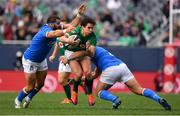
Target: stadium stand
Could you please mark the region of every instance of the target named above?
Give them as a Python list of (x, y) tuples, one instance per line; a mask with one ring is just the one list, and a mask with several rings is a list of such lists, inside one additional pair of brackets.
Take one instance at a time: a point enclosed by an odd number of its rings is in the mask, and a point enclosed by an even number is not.
[[(149, 47), (162, 46), (165, 41), (160, 38), (166, 38), (167, 34), (169, 21), (168, 22), (169, 12), (169, 4), (168, 0), (91, 0), (87, 2), (88, 7), (86, 15), (90, 16), (96, 19), (97, 23), (96, 28), (96, 33), (99, 39), (99, 44), (104, 45), (118, 45), (130, 47), (137, 46), (147, 46)], [(72, 11), (75, 12), (75, 8), (83, 1), (79, 0), (74, 1), (70, 0), (7, 0), (0, 0), (0, 43), (7, 43), (11, 40), (31, 40), (32, 36), (36, 33), (39, 28), (48, 16), (54, 14), (58, 14), (64, 20), (68, 21), (72, 19), (73, 15)], [(176, 24), (175, 28), (179, 28), (178, 24)], [(175, 5), (175, 8), (178, 8), (178, 5)], [(2, 41), (4, 40), (10, 40), (8, 41)]]

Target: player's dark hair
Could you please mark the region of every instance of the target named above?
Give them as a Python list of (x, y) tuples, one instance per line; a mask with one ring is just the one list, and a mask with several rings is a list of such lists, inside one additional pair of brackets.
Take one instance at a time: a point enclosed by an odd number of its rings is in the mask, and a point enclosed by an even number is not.
[(82, 19), (81, 26), (85, 27), (88, 23), (95, 25), (96, 24), (94, 20), (93, 19), (88, 17), (85, 17)]
[(61, 19), (56, 15), (53, 15), (49, 17), (48, 16), (47, 23), (56, 23), (56, 20), (60, 19), (59, 20)]

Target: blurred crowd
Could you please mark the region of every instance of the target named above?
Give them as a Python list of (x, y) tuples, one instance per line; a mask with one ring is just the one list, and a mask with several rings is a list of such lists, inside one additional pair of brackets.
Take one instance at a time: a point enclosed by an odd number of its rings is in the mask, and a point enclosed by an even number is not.
[(173, 7), (176, 11), (177, 8), (179, 10), (179, 14), (174, 15), (173, 18), (174, 19), (173, 22), (173, 26), (174, 24), (173, 29), (174, 41), (177, 42), (179, 42), (180, 44), (180, 0), (174, 0), (173, 3), (174, 1), (173, 6)]
[[(88, 0), (87, 5), (87, 10), (86, 15), (91, 17), (96, 20), (96, 36), (97, 34), (99, 44), (108, 45), (111, 43), (113, 45), (130, 46), (128, 47), (137, 46), (146, 46), (150, 34), (156, 29), (161, 27), (164, 22), (168, 20), (169, 16), (169, 7), (168, 0)], [(77, 8), (82, 2), (82, 0), (0, 0), (0, 41), (7, 40), (31, 40), (33, 36), (38, 30), (46, 20), (48, 16), (56, 14), (60, 16), (62, 20), (69, 22), (73, 18)], [(174, 24), (174, 32), (175, 38), (179, 39), (179, 33), (180, 23), (176, 17), (177, 21)], [(179, 8), (179, 0), (174, 0), (174, 8)]]

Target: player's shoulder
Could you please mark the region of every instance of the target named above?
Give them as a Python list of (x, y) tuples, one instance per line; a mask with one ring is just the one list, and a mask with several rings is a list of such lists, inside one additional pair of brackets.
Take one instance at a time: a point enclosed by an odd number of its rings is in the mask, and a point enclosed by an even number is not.
[(52, 30), (52, 28), (47, 25), (49, 24), (44, 24), (40, 29), (40, 31)]
[(79, 26), (77, 26), (75, 29), (76, 32), (79, 32), (83, 29)]
[(96, 35), (93, 31), (91, 34), (92, 37), (96, 38)]
[(72, 31), (66, 34), (69, 36), (72, 35), (80, 35), (81, 33), (81, 28), (79, 26), (77, 27)]

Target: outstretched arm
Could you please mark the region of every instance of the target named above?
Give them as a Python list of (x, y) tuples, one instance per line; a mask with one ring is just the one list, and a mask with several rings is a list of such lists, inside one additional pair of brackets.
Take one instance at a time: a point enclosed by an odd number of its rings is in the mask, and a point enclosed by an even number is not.
[(67, 29), (61, 30), (60, 29), (52, 31), (46, 33), (46, 37), (49, 38), (55, 38), (63, 36), (64, 34), (70, 32), (76, 28), (72, 26), (69, 26)]
[(85, 3), (82, 3), (78, 9), (78, 12), (76, 16), (71, 23), (71, 25), (75, 26), (76, 27), (79, 23), (81, 19), (82, 15), (84, 15), (85, 9), (86, 11), (86, 7)]

